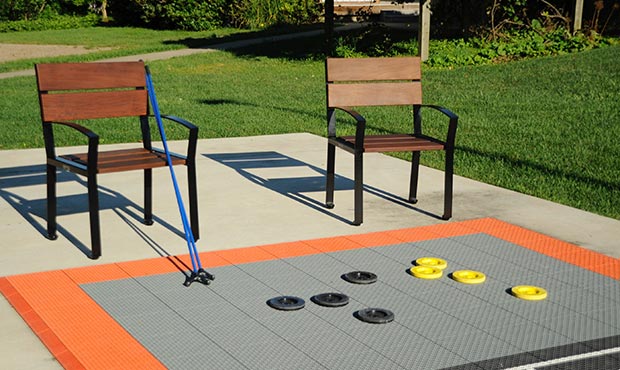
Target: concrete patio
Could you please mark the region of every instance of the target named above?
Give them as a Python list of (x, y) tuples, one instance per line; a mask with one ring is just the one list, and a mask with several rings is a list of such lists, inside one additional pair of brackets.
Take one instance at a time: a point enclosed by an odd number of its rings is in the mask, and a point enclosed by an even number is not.
[[(448, 223), (438, 218), (442, 210), (443, 172), (427, 168), (420, 169), (419, 203), (412, 205), (405, 202), (410, 163), (381, 154), (366, 154), (365, 159), (365, 223), (358, 227), (349, 224), (353, 218), (353, 161), (350, 154), (337, 152), (335, 209), (323, 208), (326, 140), (308, 133), (269, 136), (200, 140), (198, 148), (198, 169), (201, 239), (196, 243), (199, 251), (216, 251), (234, 248)], [(51, 242), (45, 238), (45, 155), (43, 149), (5, 150), (0, 157), (0, 228), (2, 252), (0, 256), (0, 275), (4, 276), (165, 256), (186, 254), (187, 250), (169, 173), (165, 168), (154, 173), (154, 226), (146, 226), (141, 223), (142, 205), (142, 173), (132, 172), (99, 176), (103, 257), (97, 260), (88, 259), (89, 239), (86, 188), (82, 179), (67, 173), (59, 175), (59, 239)], [(457, 176), (454, 187), (454, 221), (491, 217), (616, 258), (620, 258), (620, 221), (608, 218)], [(4, 298), (0, 299), (0, 367), (7, 369), (52, 369), (61, 367)], [(173, 151), (184, 152), (183, 143), (169, 143)], [(177, 175), (183, 190), (185, 174), (179, 168)], [(110, 149), (128, 145), (105, 146)]]

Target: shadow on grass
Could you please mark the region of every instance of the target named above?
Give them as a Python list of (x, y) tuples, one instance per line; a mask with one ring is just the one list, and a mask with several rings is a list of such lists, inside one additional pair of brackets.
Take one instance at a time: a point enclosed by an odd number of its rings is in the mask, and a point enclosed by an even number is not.
[(314, 59), (318, 60), (325, 57), (326, 45), (323, 24), (313, 24), (301, 26), (274, 27), (263, 30), (240, 33), (222, 37), (187, 38), (176, 40), (166, 41), (165, 44), (171, 44), (182, 45), (188, 48), (197, 49), (206, 49), (227, 50), (241, 57), (254, 57), (263, 56), (275, 58), (285, 58), (293, 60)]
[[(257, 57), (280, 58), (292, 60), (324, 60), (328, 52), (328, 41), (325, 35), (323, 23), (302, 26), (274, 27), (266, 30), (236, 34), (223, 37), (188, 38), (166, 42), (170, 44), (179, 44), (189, 48), (226, 50), (240, 57)], [(389, 25), (369, 22), (367, 23), (349, 23), (336, 25), (334, 30), (335, 44), (340, 44), (348, 52), (355, 54), (365, 54), (369, 56), (380, 56), (393, 55), (396, 50), (400, 48), (399, 43), (411, 44), (417, 47), (417, 28), (409, 28), (393, 24)], [(411, 47), (407, 46), (402, 52), (408, 55), (412, 51)]]

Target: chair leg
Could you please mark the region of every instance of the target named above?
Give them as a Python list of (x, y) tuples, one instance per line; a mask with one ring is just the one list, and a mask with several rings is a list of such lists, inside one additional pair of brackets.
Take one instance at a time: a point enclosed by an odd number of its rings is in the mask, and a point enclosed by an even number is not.
[(454, 154), (453, 150), (446, 150), (445, 176), (444, 191), (444, 213), (442, 217), (445, 221), (452, 217), (452, 209), (453, 187), (453, 170)]
[(88, 190), (89, 208), (90, 224), (92, 256), (93, 259), (98, 259), (101, 255), (101, 241), (100, 234), (99, 211), (99, 205), (97, 181), (96, 174), (88, 176)]
[(193, 237), (196, 242), (200, 237), (199, 230), (198, 205), (198, 201), (196, 179), (196, 171), (195, 162), (187, 165), (188, 173), (188, 183), (189, 201), (190, 221)]
[(152, 204), (152, 169), (145, 169), (144, 172), (144, 225), (153, 225)]
[(419, 174), (420, 152), (418, 151), (412, 152), (412, 157), (411, 172), (410, 179), (409, 202), (414, 204), (417, 203), (417, 196), (418, 178)]
[(57, 224), (56, 220), (57, 214), (57, 205), (56, 188), (57, 176), (56, 167), (51, 165), (47, 165), (47, 238), (51, 240), (57, 240)]
[(363, 224), (363, 152), (359, 151), (354, 154), (355, 159), (354, 168), (354, 210), (355, 216), (353, 224), (357, 226)]
[(326, 186), (326, 208), (334, 208), (334, 204), (333, 199), (334, 199), (335, 175), (335, 145), (328, 143), (327, 154), (327, 163)]

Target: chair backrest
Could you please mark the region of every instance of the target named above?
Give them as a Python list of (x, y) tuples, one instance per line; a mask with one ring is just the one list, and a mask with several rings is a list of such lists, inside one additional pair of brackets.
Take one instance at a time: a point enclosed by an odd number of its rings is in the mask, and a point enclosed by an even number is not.
[(43, 122), (134, 116), (146, 115), (148, 111), (148, 96), (146, 88), (146, 79), (144, 62), (131, 62), (79, 63), (37, 64), (35, 67)]
[(392, 58), (327, 58), (326, 63), (327, 107), (338, 107), (373, 106), (396, 105), (411, 105), (422, 104), (421, 71), (421, 62), (419, 57), (396, 57)]

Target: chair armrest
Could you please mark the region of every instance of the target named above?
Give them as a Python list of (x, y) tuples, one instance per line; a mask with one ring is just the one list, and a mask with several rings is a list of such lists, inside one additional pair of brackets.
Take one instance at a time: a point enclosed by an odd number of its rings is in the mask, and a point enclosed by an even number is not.
[(170, 115), (161, 115), (161, 119), (166, 119), (175, 123), (179, 124), (183, 126), (189, 130), (188, 145), (186, 156), (186, 162), (194, 162), (196, 154), (197, 147), (198, 131), (198, 127), (192, 123), (186, 120), (176, 116)]
[(441, 112), (447, 116), (451, 119), (458, 120), (458, 116), (447, 108), (441, 106), (435, 105), (420, 105), (423, 107), (427, 107), (432, 108)]
[(454, 148), (455, 138), (457, 128), (458, 124), (458, 116), (447, 108), (441, 106), (433, 105), (421, 105), (421, 107), (426, 107), (434, 109), (446, 115), (449, 119), (448, 134), (447, 132), (446, 145), (450, 148)]
[(176, 116), (170, 115), (162, 115), (161, 117), (165, 119), (167, 119), (180, 124), (184, 126), (190, 130), (198, 130), (198, 127), (186, 120)]
[(337, 109), (345, 112), (355, 119), (356, 120), (358, 124), (363, 123), (364, 125), (366, 121), (364, 117), (356, 111), (348, 107), (334, 107), (332, 108)]
[(48, 158), (55, 158), (55, 145), (52, 130), (52, 125), (61, 125), (69, 127), (79, 132), (88, 138), (88, 169), (96, 172), (97, 166), (98, 150), (99, 136), (89, 129), (74, 122), (67, 122), (55, 121), (53, 122), (46, 122), (49, 131), (45, 130), (46, 124), (44, 126), (46, 150)]
[[(363, 151), (364, 145), (364, 141), (366, 124), (366, 120), (361, 114), (354, 110), (348, 107), (331, 107), (334, 109), (340, 110), (346, 113), (350, 116), (356, 120), (356, 131), (355, 137), (356, 139), (355, 143), (355, 148)], [(328, 127), (328, 135), (331, 137), (336, 137), (335, 114), (331, 114), (329, 118)]]

